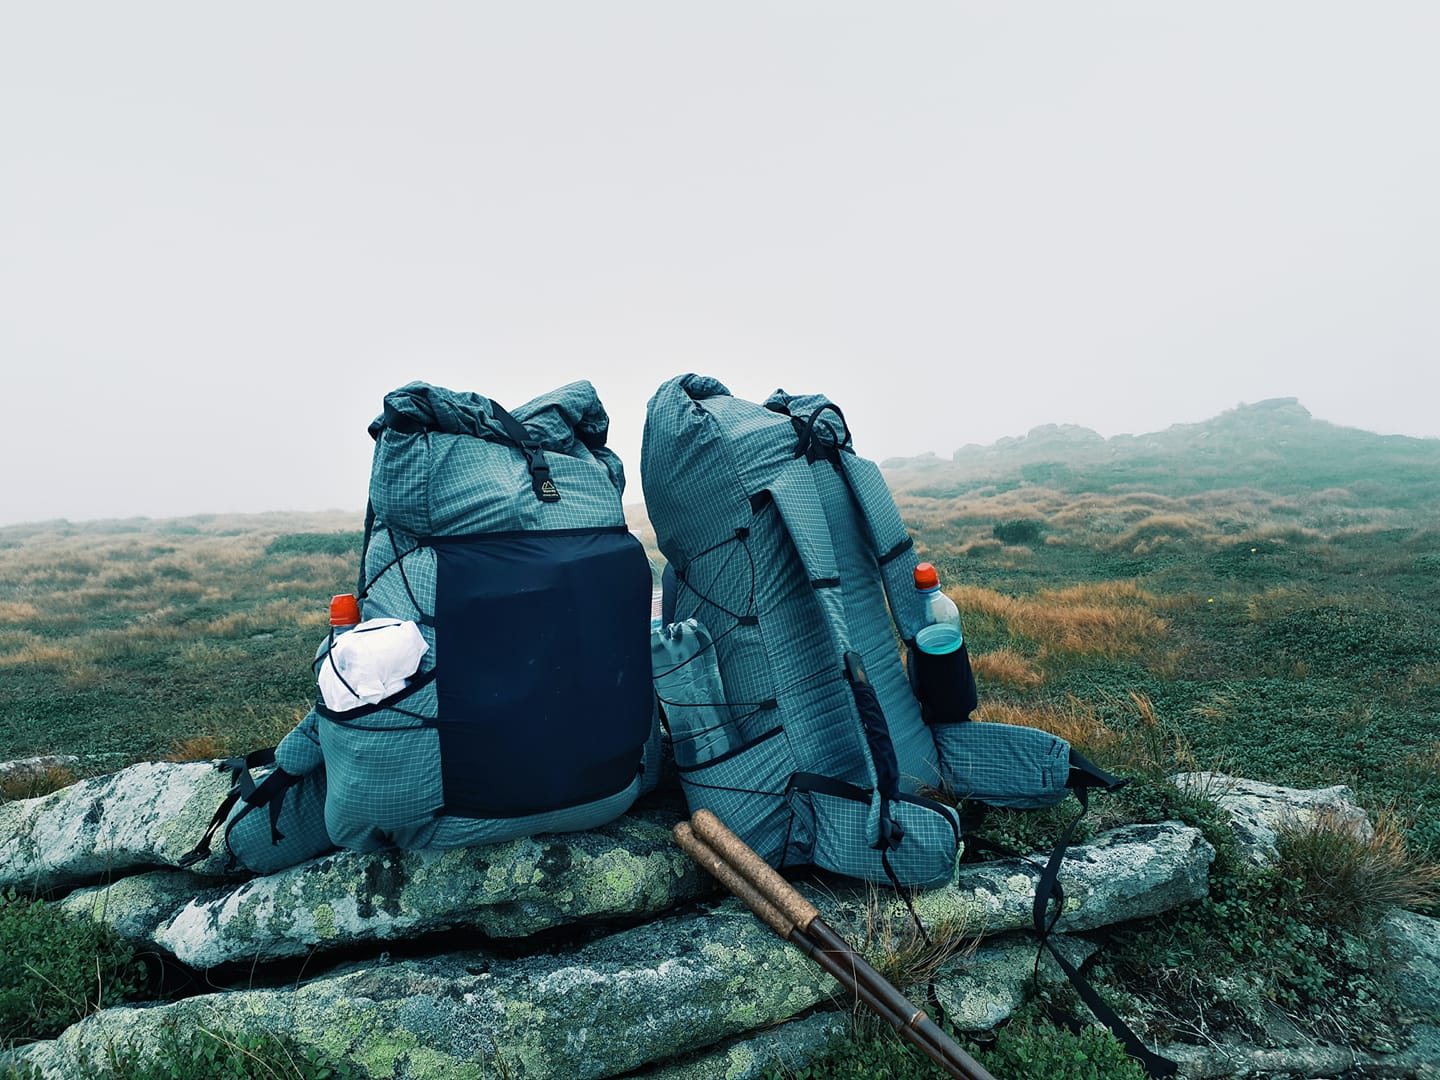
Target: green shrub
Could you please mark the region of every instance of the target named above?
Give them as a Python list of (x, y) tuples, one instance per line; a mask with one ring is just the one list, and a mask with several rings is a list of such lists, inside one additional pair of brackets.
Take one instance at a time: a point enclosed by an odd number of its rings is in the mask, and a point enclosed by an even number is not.
[(996, 523), (992, 527), (992, 536), (1006, 544), (1013, 545), (1027, 545), (1039, 542), (1042, 538), (1043, 528), (1041, 522), (1031, 519), (1016, 519)]
[(135, 1042), (112, 1044), (100, 1059), (83, 1063), (80, 1080), (358, 1080), (366, 1074), (360, 1068), (349, 1063), (333, 1060), (311, 1049), (299, 1047), (289, 1039), (261, 1033), (241, 1033), (202, 1027), (190, 1028), (182, 1035), (175, 1026), (165, 1028), (156, 1046), (147, 1051)]
[(129, 947), (107, 926), (70, 916), (42, 901), (21, 898), (12, 888), (0, 894), (0, 1042), (46, 1038), (55, 1035), (90, 1012), (137, 996), (149, 985), (145, 968)]
[(976, 1051), (977, 1058), (993, 1075), (1011, 1080), (1144, 1080), (1146, 1074), (1140, 1064), (1126, 1054), (1123, 1047), (1106, 1029), (1086, 1026), (1076, 1033), (1037, 1019), (1017, 1018), (996, 1031), (994, 1045), (987, 1051)]

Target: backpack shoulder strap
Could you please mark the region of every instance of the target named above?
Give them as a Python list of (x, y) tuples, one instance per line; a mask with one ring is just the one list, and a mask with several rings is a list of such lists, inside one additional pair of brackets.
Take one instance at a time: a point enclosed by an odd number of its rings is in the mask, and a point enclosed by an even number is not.
[(892, 615), (904, 641), (912, 642), (923, 623), (922, 609), (913, 584), (914, 567), (919, 563), (913, 540), (901, 517), (878, 465), (849, 451), (837, 454), (836, 468), (849, 490), (878, 566)]
[(770, 492), (798, 553), (823, 616), (825, 627), (854, 697), (861, 730), (861, 744), (869, 751), (864, 762), (868, 781), (881, 798), (873, 801), (867, 816), (867, 840), (883, 850), (897, 846), (904, 833), (890, 815), (888, 802), (899, 794), (900, 778), (898, 761), (881, 705), (858, 653), (851, 649), (838, 569), (826, 520), (810, 471), (810, 463), (799, 456), (782, 468), (771, 484)]

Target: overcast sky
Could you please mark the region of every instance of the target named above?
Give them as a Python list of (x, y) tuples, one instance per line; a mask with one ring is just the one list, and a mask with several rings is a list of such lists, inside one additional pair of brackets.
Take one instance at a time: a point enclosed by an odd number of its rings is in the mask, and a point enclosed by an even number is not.
[(1075, 3), (637, 2), (113, 4), (0, 0), (0, 493), (0, 522), (363, 507), (371, 458), (366, 428), (386, 392), (416, 378), (511, 405), (582, 377), (598, 387), (636, 501), (644, 404), (662, 380), (690, 370), (715, 376), (744, 398), (821, 391), (843, 407), (866, 457), (942, 454), (1053, 422), (1082, 424), (1108, 436), (1203, 420), (1242, 402), (1295, 395), (1317, 418), (1381, 432), (1440, 438), (1440, 123), (1440, 5), (1432, 3)]

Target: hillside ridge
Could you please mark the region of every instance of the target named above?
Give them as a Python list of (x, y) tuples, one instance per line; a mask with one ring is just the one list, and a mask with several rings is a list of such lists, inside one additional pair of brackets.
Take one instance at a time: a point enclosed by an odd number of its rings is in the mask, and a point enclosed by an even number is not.
[(1277, 492), (1314, 492), (1355, 486), (1405, 489), (1404, 502), (1440, 498), (1440, 439), (1381, 434), (1316, 419), (1295, 397), (1281, 397), (1240, 405), (1202, 422), (1177, 424), (1153, 433), (1107, 437), (1075, 424), (1041, 424), (1023, 436), (1003, 438), (989, 445), (966, 444), (947, 459), (934, 455), (886, 459), (880, 463), (891, 485), (903, 490), (938, 484), (950, 495), (985, 484), (1038, 484), (1062, 491), (1145, 489), (1175, 494), (1232, 487), (1250, 487)]

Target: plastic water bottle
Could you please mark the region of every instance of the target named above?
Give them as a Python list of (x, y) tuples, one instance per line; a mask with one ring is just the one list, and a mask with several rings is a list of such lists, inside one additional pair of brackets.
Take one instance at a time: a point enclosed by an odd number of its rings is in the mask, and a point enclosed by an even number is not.
[(677, 765), (681, 767), (704, 763), (739, 745), (740, 740), (730, 719), (712, 638), (707, 628), (695, 618), (654, 628), (651, 636), (652, 668), (655, 690), (665, 714)]
[(931, 563), (922, 562), (914, 570), (914, 584), (925, 608), (925, 623), (916, 634), (916, 645), (920, 651), (932, 655), (944, 655), (958, 651), (964, 642), (959, 611), (955, 603), (940, 590), (937, 571)]
[(332, 628), (332, 635), (339, 634), (351, 629), (361, 621), (358, 602), (355, 596), (347, 593), (334, 595), (330, 602), (330, 624)]
[(312, 667), (317, 667), (321, 659), (327, 655), (334, 642), (335, 638), (352, 629), (361, 622), (358, 602), (355, 596), (347, 593), (334, 595), (331, 600), (329, 609), (330, 623), (329, 633), (317, 648)]

